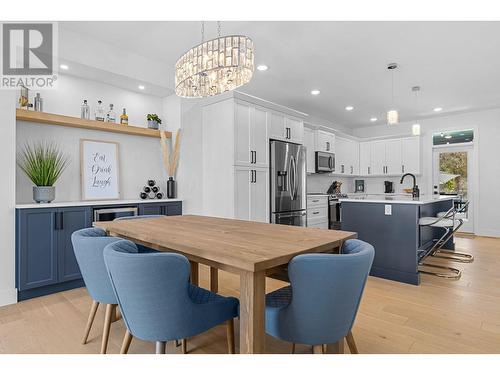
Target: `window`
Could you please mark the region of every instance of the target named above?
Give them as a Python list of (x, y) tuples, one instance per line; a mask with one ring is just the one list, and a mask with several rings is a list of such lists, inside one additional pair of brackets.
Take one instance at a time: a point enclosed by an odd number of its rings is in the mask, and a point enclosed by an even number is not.
[(433, 144), (434, 146), (438, 145), (442, 145), (462, 143), (469, 143), (473, 141), (474, 137), (474, 133), (472, 129), (467, 130), (451, 131), (447, 132), (433, 133)]

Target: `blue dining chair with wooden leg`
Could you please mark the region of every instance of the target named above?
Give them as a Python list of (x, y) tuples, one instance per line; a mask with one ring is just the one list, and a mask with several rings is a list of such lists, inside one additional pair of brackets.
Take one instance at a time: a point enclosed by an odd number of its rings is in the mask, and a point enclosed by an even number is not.
[(120, 240), (120, 238), (107, 236), (106, 232), (99, 228), (87, 228), (73, 232), (71, 238), (74, 251), (81, 273), (87, 289), (93, 301), (84, 334), (82, 344), (86, 344), (97, 310), (101, 303), (106, 305), (105, 321), (103, 331), (101, 346), (101, 354), (105, 354), (107, 350), (108, 341), (111, 323), (116, 320), (116, 308), (118, 303), (114, 294), (104, 262), (103, 253), (104, 248), (109, 244)]
[[(114, 219), (114, 221), (132, 220), (139, 219), (144, 219), (159, 218), (166, 217), (163, 215), (138, 215), (134, 216), (125, 216)], [(158, 251), (148, 247), (141, 244), (136, 244), (139, 253), (153, 253), (158, 252)], [(175, 343), (177, 347), (181, 346), (182, 353), (185, 354), (187, 353), (187, 339), (183, 339), (180, 343), (177, 339)]]
[(225, 322), (227, 331), (228, 353), (234, 353), (234, 318), (238, 316), (238, 299), (231, 297), (224, 297), (189, 283), (190, 273), (190, 263), (184, 255), (173, 253), (137, 253), (137, 247), (132, 241), (122, 240), (108, 245), (104, 251), (104, 258), (127, 331), (123, 343), (121, 352), (126, 353), (132, 337), (147, 341), (156, 342), (156, 353), (165, 354), (166, 342), (194, 336), (202, 333)]
[(307, 254), (294, 257), (289, 263), (288, 272), (291, 285), (277, 290), (266, 295), (266, 333), (279, 339), (293, 343), (293, 347), (297, 344), (311, 345), (315, 354), (326, 353), (325, 346), (334, 343), (336, 352), (343, 352), (343, 343), (345, 338), (352, 353), (357, 353), (356, 345), (351, 331), (371, 267), (375, 252), (373, 246), (360, 240), (347, 240), (341, 250), (341, 254)]

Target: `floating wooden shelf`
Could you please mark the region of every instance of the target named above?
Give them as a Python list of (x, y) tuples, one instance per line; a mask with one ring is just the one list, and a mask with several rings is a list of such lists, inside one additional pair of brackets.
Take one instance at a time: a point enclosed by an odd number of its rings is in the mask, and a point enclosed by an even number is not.
[[(39, 123), (63, 126), (117, 133), (141, 136), (160, 138), (160, 131), (152, 129), (144, 128), (131, 125), (123, 125), (83, 119), (67, 116), (49, 113), (31, 111), (20, 109), (16, 109), (16, 120)], [(166, 131), (167, 138), (171, 138), (171, 132)]]

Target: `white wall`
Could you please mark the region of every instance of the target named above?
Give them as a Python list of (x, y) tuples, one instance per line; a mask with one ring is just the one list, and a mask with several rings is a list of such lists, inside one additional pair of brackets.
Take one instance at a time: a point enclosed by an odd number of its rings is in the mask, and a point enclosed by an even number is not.
[[(165, 177), (161, 159), (161, 152), (159, 139), (89, 130), (23, 122), (17, 122), (17, 149), (26, 142), (43, 140), (56, 142), (64, 152), (70, 156), (70, 164), (56, 184), (56, 201), (76, 201), (81, 199), (79, 142), (81, 138), (109, 141), (117, 141), (120, 145), (120, 169), (121, 195), (122, 199), (135, 199), (146, 182), (150, 178), (156, 179), (161, 189), (165, 192)], [(146, 95), (91, 81), (61, 74), (57, 89), (43, 92), (44, 104), (44, 111), (80, 117), (80, 105), (84, 98), (88, 99), (92, 106), (98, 99), (102, 99), (105, 104), (113, 103), (117, 109), (126, 107), (129, 114), (129, 120), (130, 124), (147, 127), (145, 117), (147, 113), (156, 113), (161, 116), (163, 112), (162, 99), (154, 96)], [(25, 203), (32, 202), (32, 183), (21, 170), (17, 167), (16, 180), (16, 199), (18, 203)]]
[(16, 135), (15, 128), (16, 124), (15, 119), (15, 104), (16, 96), (14, 91), (0, 90), (0, 158), (2, 162), (2, 182), (0, 185), (0, 246), (0, 306), (17, 302), (17, 295), (15, 287), (15, 227), (14, 222), (15, 212), (14, 208), (15, 204), (15, 151)]
[[(432, 134), (439, 131), (471, 129), (475, 129), (475, 142), (474, 146), (477, 157), (476, 164), (478, 168), (472, 172), (477, 174), (478, 186), (476, 200), (475, 232), (477, 235), (500, 236), (500, 215), (498, 215), (498, 188), (500, 184), (500, 164), (498, 154), (500, 143), (500, 109), (472, 112), (423, 120), (420, 122), (422, 130), (422, 174), (419, 178), (419, 184), (423, 194), (432, 194)], [(396, 126), (375, 126), (355, 129), (353, 134), (359, 137), (404, 136), (411, 134), (411, 123), (403, 123)]]

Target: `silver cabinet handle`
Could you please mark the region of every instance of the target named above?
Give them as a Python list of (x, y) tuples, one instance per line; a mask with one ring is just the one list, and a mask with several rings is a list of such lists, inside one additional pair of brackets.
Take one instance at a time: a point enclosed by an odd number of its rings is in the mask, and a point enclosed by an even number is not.
[(344, 169), (345, 169), (343, 164), (342, 166), (341, 164), (341, 173), (344, 173)]
[(405, 167), (406, 166), (402, 165), (402, 173), (405, 173)]
[(330, 151), (330, 142), (326, 142), (326, 151)]
[(368, 170), (368, 174), (372, 174), (371, 173), (369, 165), (367, 168)]
[(314, 211), (313, 214), (319, 214), (321, 212), (317, 211)]
[(312, 200), (312, 202), (319, 202), (319, 200)]
[(353, 166), (351, 166), (351, 174), (353, 174)]

